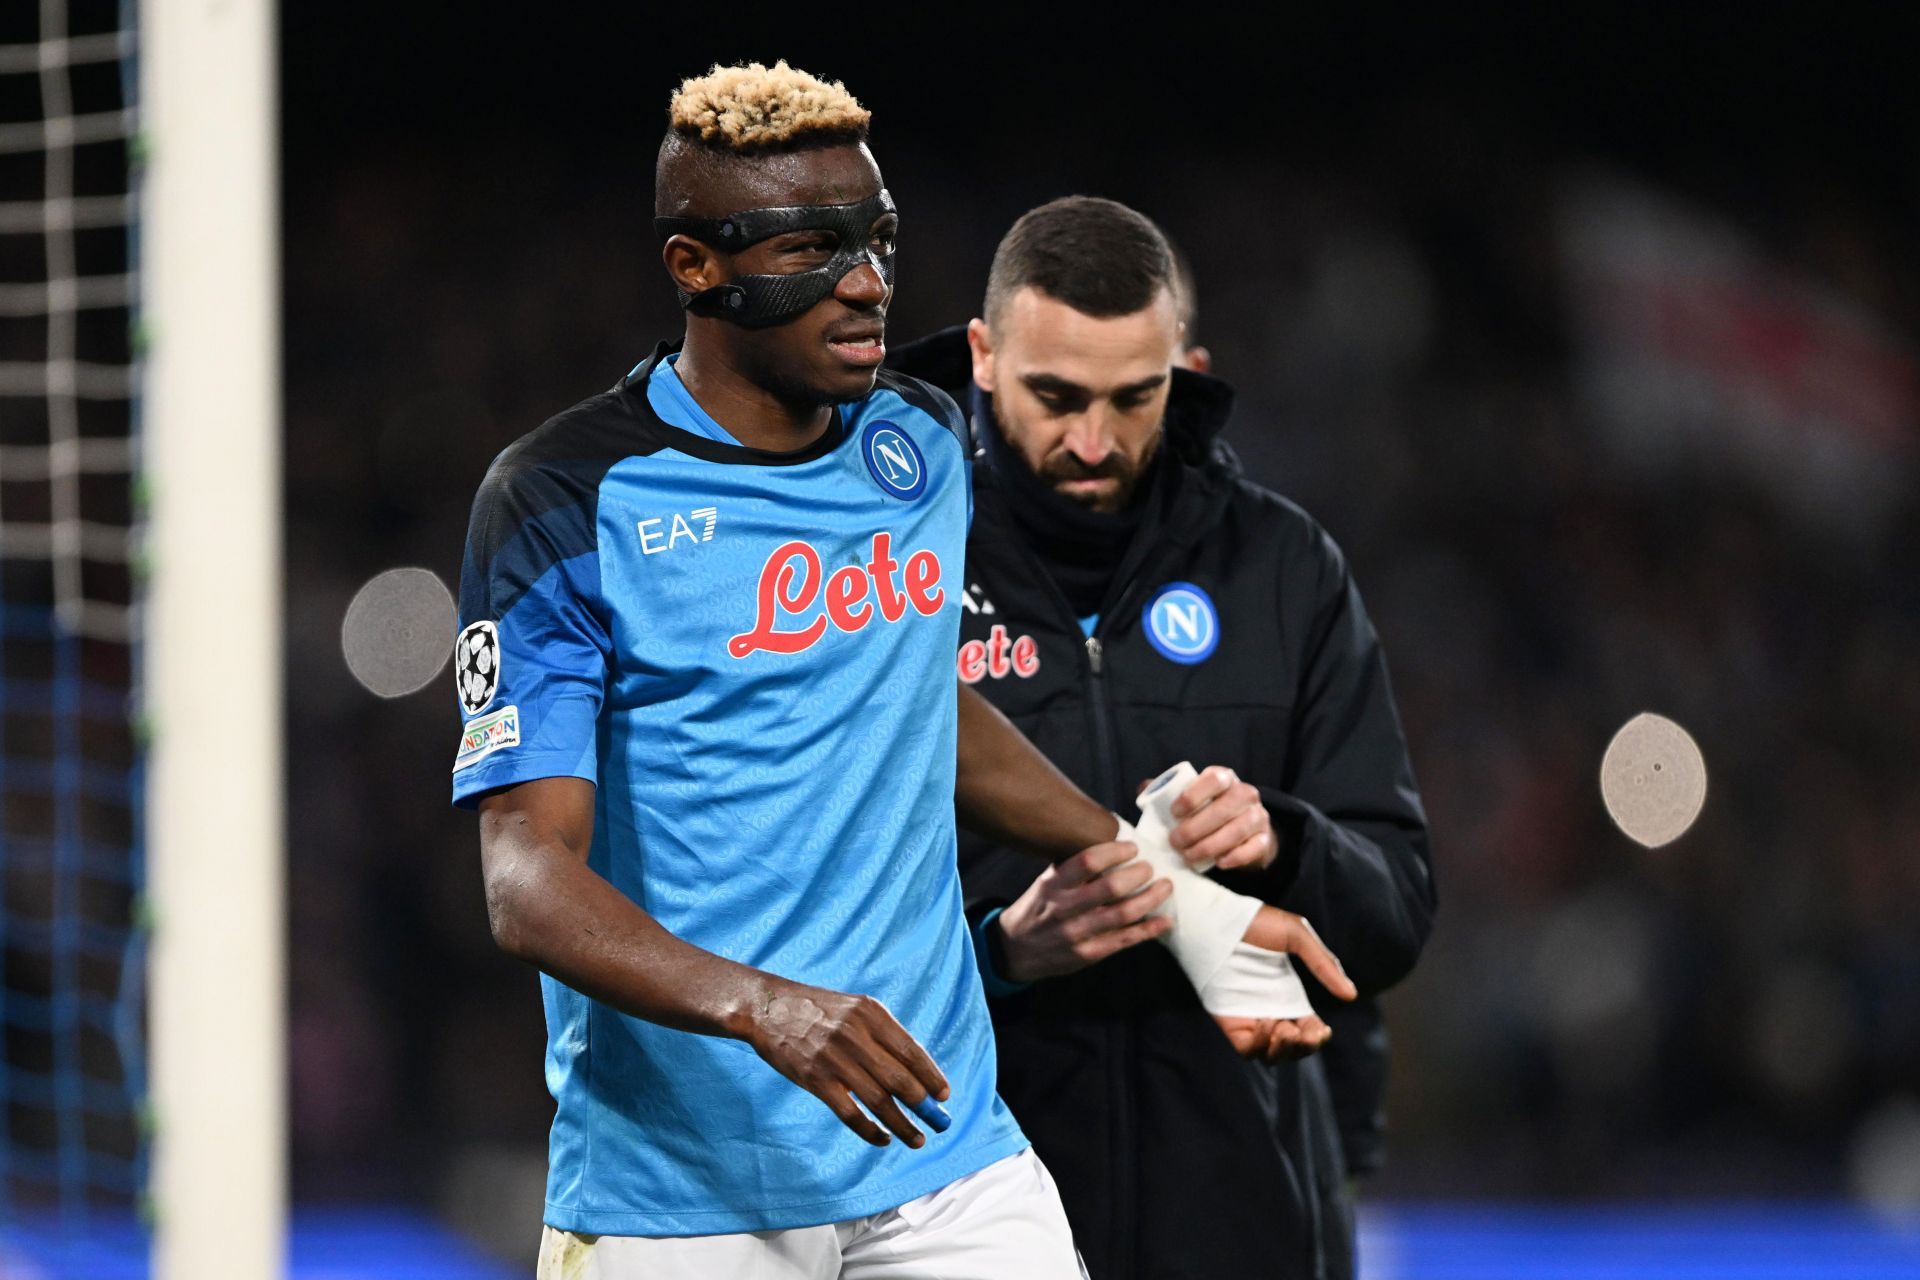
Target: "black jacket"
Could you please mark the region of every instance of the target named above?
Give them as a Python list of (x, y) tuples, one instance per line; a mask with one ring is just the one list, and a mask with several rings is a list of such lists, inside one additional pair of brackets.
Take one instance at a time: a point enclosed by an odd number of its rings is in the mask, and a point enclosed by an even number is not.
[[(1221, 380), (1176, 370), (1162, 464), (1180, 468), (1127, 547), (1091, 638), (1016, 529), (995, 472), (977, 455), (960, 670), (1078, 785), (1129, 817), (1138, 785), (1178, 760), (1227, 765), (1260, 787), (1283, 843), (1280, 858), (1264, 873), (1223, 873), (1225, 883), (1308, 917), (1368, 998), (1407, 973), (1428, 936), (1435, 904), (1424, 817), (1376, 637), (1338, 547), (1302, 509), (1244, 479), (1232, 454), (1215, 440), (1231, 411), (1232, 390)], [(1352, 1223), (1342, 1142), (1363, 1161), (1376, 1149), (1385, 1037), (1372, 1004), (1346, 1009), (1316, 989), (1352, 1083), (1337, 1114), (1321, 1059), (1269, 1068), (1237, 1058), (1164, 948), (1150, 944), (993, 1001), (1001, 1093), (1055, 1176), (1094, 1280), (1351, 1276)], [(1175, 662), (1150, 639), (1142, 611), (1163, 587), (1195, 585), (1213, 602), (1215, 647), (1199, 662)], [(1012, 902), (1035, 878), (1032, 859), (962, 835), (961, 870), (972, 916)], [(970, 377), (963, 334), (952, 329), (898, 351), (893, 365), (969, 401)], [(1171, 629), (1176, 648), (1194, 637)]]

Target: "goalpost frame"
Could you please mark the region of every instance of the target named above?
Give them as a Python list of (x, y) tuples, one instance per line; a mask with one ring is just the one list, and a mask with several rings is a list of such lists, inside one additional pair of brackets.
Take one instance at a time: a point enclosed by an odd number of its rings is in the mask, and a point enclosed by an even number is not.
[(142, 215), (143, 313), (150, 338), (143, 391), (143, 449), (151, 493), (144, 681), (152, 728), (146, 825), (153, 914), (150, 1053), (154, 1103), (153, 1176), (156, 1280), (223, 1280), (284, 1274), (286, 1198), (281, 442), (277, 106), (274, 0), (139, 0), (142, 127), (148, 144)]

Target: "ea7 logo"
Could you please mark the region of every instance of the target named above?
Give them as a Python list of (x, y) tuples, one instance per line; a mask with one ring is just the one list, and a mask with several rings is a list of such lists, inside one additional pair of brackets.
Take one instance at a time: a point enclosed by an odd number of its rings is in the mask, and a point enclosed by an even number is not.
[(683, 541), (702, 543), (712, 541), (717, 521), (717, 507), (704, 507), (692, 510), (686, 517), (676, 513), (668, 517), (659, 517), (638, 521), (637, 527), (643, 554), (651, 555), (670, 550)]

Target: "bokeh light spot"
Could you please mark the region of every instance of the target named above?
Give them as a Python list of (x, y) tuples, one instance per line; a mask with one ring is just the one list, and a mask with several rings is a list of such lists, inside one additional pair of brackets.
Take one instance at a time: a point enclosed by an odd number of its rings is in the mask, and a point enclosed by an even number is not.
[(456, 621), (452, 594), (436, 574), (422, 567), (388, 569), (367, 582), (354, 596), (342, 621), (342, 650), (350, 671), (363, 686), (382, 698), (394, 698), (410, 694), (430, 683), (449, 661)]
[(1703, 756), (1693, 738), (1674, 720), (1646, 711), (1630, 720), (1616, 733), (1605, 752), (1600, 771), (1602, 798), (1611, 817), (1624, 834), (1646, 847), (1657, 848), (1676, 840), (1690, 828), (1704, 805), (1707, 783)]

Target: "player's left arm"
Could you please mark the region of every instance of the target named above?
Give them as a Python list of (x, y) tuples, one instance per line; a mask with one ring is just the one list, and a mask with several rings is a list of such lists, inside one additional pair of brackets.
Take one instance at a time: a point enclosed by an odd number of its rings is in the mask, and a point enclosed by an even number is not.
[(1341, 551), (1319, 530), (1296, 597), (1315, 601), (1305, 626), (1297, 698), (1286, 723), (1274, 728), (1289, 741), (1285, 774), (1274, 779), (1245, 779), (1223, 766), (1208, 767), (1176, 803), (1173, 845), (1192, 861), (1216, 858), (1230, 885), (1310, 919), (1363, 993), (1378, 993), (1408, 973), (1430, 933), (1436, 904), (1426, 822), (1378, 639)]
[(1000, 712), (974, 690), (959, 682), (958, 748), (955, 799), (958, 820), (972, 832), (1055, 863), (1091, 846), (1113, 842), (1120, 828), (1115, 815), (1082, 792)]

